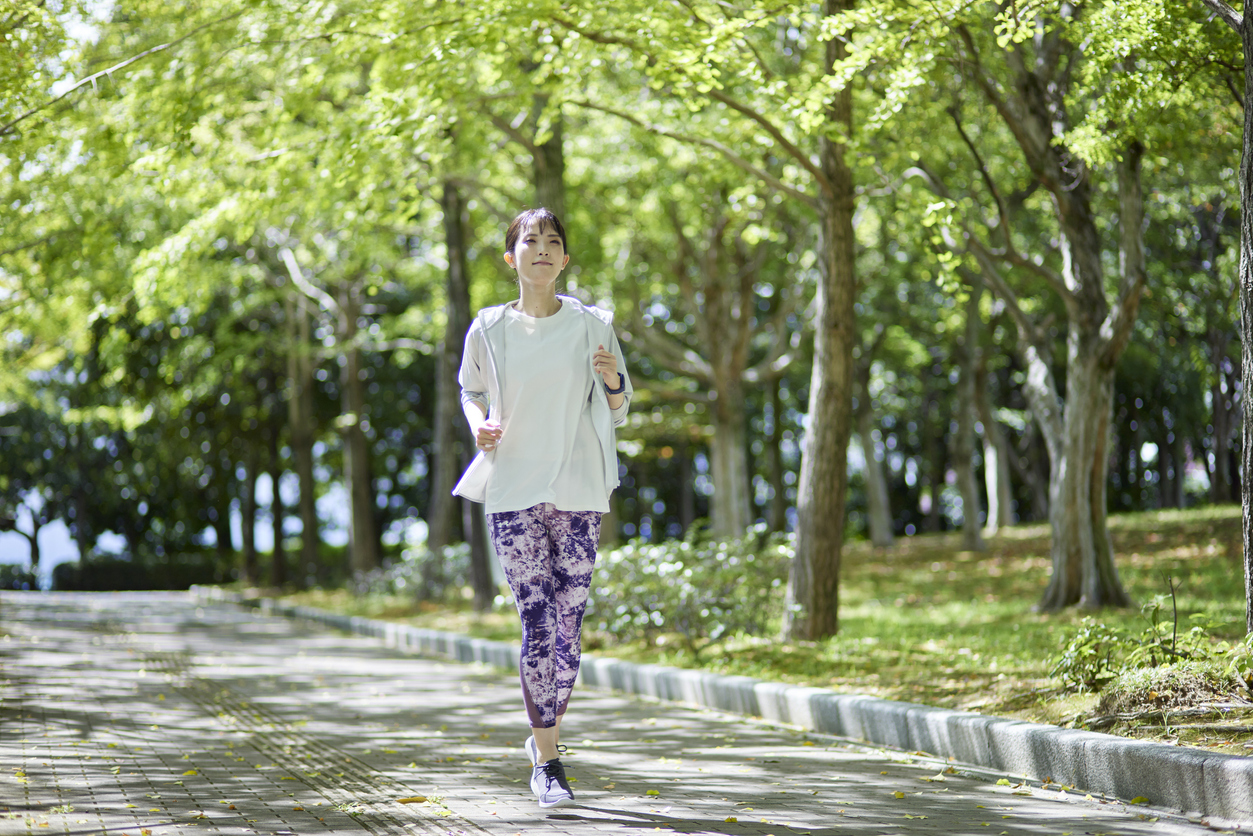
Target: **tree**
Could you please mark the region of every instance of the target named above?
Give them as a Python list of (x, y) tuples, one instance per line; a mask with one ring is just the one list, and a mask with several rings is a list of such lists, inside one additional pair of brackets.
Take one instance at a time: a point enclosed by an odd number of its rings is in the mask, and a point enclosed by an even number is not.
[[(1049, 452), (1053, 574), (1040, 607), (1125, 605), (1130, 602), (1118, 579), (1106, 524), (1106, 486), (1114, 367), (1132, 332), (1146, 277), (1143, 238), (1145, 212), (1140, 169), (1152, 118), (1130, 106), (1110, 105), (1109, 87), (1130, 90), (1149, 85), (1161, 70), (1150, 59), (1126, 58), (1126, 44), (1114, 45), (1118, 13), (1107, 7), (1091, 13), (1066, 8), (1054, 15), (1017, 19), (1003, 12), (999, 39), (988, 35), (987, 22), (957, 18), (949, 22), (957, 37), (950, 67), (964, 89), (974, 90), (996, 124), (978, 122), (976, 132), (957, 103), (948, 109), (956, 136), (967, 149), (990, 211), (985, 221), (961, 221), (960, 239), (948, 243), (976, 263), (981, 277), (1006, 306), (1018, 326), (1023, 360), (1028, 369), (1026, 393)], [(1010, 278), (1010, 269), (1027, 281), (1047, 287), (1066, 323), (1065, 396), (1061, 396), (1048, 333), (1022, 303), (1025, 291)], [(1014, 227), (1031, 208), (1031, 191), (1043, 188), (1058, 243), (1060, 270), (1040, 254), (1023, 253), (1028, 240)], [(1105, 264), (1112, 249), (1100, 221), (1102, 202), (1119, 217), (1117, 285), (1106, 281)], [(997, 176), (998, 129), (1007, 131), (1025, 171)], [(927, 181), (945, 201), (954, 199), (937, 169), (924, 163)], [(1092, 141), (1095, 118), (1114, 126)], [(1158, 45), (1151, 34), (1140, 41), (1146, 52)], [(1162, 14), (1157, 14), (1147, 32), (1160, 32)], [(1077, 45), (1086, 36), (1092, 46), (1082, 52)], [(1006, 177), (1011, 175), (1018, 192), (1007, 189)]]
[[(1223, 22), (1235, 31), (1240, 40), (1244, 64), (1244, 83), (1242, 107), (1245, 117), (1239, 179), (1241, 214), (1241, 242), (1239, 268), (1239, 292), (1240, 332), (1242, 343), (1242, 380), (1253, 381), (1253, 121), (1247, 117), (1253, 105), (1253, 9), (1246, 3), (1241, 13), (1222, 0), (1203, 0), (1204, 4)], [(1241, 494), (1243, 513), (1243, 545), (1246, 597), (1246, 630), (1253, 635), (1253, 424), (1246, 412), (1242, 427), (1241, 468)]]

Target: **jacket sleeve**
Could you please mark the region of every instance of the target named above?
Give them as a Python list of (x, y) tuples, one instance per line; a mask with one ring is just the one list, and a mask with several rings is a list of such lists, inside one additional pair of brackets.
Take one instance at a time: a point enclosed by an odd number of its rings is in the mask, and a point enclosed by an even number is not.
[(484, 341), (485, 337), (480, 325), (479, 319), (475, 317), (467, 333), (458, 378), (461, 390), (460, 399), (463, 407), (471, 401), (479, 403), (486, 413), (490, 407), (489, 389), (487, 379), (488, 372), (485, 368), (486, 361)]
[(617, 356), (619, 372), (623, 375), (624, 388), (622, 405), (616, 409), (610, 409), (614, 427), (620, 427), (626, 423), (627, 415), (633, 395), (633, 386), (627, 369), (625, 357), (616, 334), (611, 324), (607, 324), (609, 349)]

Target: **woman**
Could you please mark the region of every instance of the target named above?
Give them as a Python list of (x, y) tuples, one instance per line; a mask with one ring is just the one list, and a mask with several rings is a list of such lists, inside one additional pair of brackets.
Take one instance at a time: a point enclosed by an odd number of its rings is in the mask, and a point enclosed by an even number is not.
[(559, 219), (546, 208), (522, 212), (507, 229), (504, 260), (517, 274), (519, 300), (481, 311), (468, 331), (459, 377), (463, 408), (479, 452), (453, 492), (484, 504), (490, 536), (514, 596), (522, 624), (521, 678), (524, 701), (533, 734), (524, 745), (532, 763), (531, 787), (543, 808), (558, 806), (574, 800), (559, 757), (559, 729), (579, 667), (581, 624), (590, 586), (603, 513), (609, 511), (609, 495), (619, 482), (614, 427), (624, 424), (632, 392), (610, 314), (556, 293), (557, 278), (569, 262), (564, 229)]

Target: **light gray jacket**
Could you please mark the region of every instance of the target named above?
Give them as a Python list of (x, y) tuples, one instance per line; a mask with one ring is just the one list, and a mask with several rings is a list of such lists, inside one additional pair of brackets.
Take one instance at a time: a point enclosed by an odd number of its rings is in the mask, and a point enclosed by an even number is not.
[[(605, 486), (607, 496), (619, 483), (615, 428), (625, 423), (633, 391), (624, 356), (612, 324), (613, 313), (585, 305), (572, 297), (559, 295), (560, 302), (579, 313), (584, 321), (587, 335), (586, 359), (590, 366), (598, 346), (603, 345), (616, 355), (625, 385), (622, 406), (612, 410), (603, 385), (592, 386), (591, 416), (604, 458)], [(503, 328), (496, 327), (504, 320), (508, 305), (484, 308), (476, 317), (467, 333), (459, 377), (462, 405), (474, 400), (485, 408), (490, 419), (504, 421), (499, 412), (503, 387)], [(494, 452), (479, 451), (452, 492), (476, 502), (484, 502)]]

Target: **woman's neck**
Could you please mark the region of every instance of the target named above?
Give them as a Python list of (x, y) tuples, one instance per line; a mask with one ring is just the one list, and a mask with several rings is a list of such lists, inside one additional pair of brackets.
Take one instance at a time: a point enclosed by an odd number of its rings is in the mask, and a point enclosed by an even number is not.
[(529, 292), (525, 285), (523, 285), (519, 300), (513, 304), (515, 309), (533, 318), (545, 318), (554, 315), (560, 311), (561, 305), (554, 288), (546, 292)]

